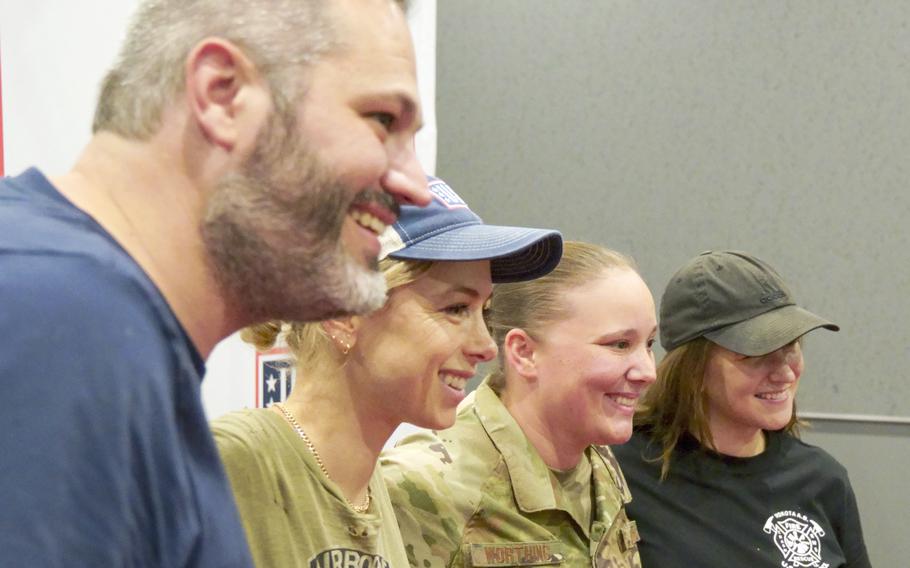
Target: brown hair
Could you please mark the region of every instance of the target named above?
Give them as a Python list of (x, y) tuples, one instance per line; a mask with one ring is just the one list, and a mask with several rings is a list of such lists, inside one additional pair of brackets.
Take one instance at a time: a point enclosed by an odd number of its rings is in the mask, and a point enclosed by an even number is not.
[[(688, 433), (695, 437), (703, 447), (716, 451), (708, 420), (708, 403), (705, 385), (705, 371), (716, 345), (705, 337), (698, 337), (668, 352), (657, 366), (657, 381), (649, 387), (642, 399), (634, 417), (634, 425), (646, 427), (652, 439), (660, 445), (661, 479), (666, 479), (669, 473), (672, 456), (682, 436)], [(794, 403), (794, 412), (784, 431), (798, 437), (800, 424)]]
[[(283, 338), (295, 359), (298, 366), (307, 365), (326, 356), (331, 356), (335, 351), (330, 348), (330, 339), (319, 322), (292, 322), (271, 321), (248, 327), (241, 331), (241, 338), (255, 347), (258, 351), (265, 351), (274, 347), (279, 338)], [(414, 281), (424, 274), (433, 266), (433, 262), (427, 261), (399, 260), (387, 258), (380, 261), (379, 265), (380, 271), (384, 274), (389, 291)]]
[(499, 348), (498, 366), (485, 379), (488, 385), (499, 392), (505, 385), (505, 377), (503, 367), (503, 345), (506, 334), (512, 329), (519, 328), (533, 336), (549, 323), (556, 321), (565, 316), (565, 307), (562, 299), (568, 289), (583, 285), (600, 277), (608, 270), (617, 269), (637, 270), (632, 259), (620, 253), (599, 245), (576, 241), (564, 241), (562, 259), (554, 270), (541, 278), (529, 281), (496, 285), (487, 317), (487, 321), (491, 336)]

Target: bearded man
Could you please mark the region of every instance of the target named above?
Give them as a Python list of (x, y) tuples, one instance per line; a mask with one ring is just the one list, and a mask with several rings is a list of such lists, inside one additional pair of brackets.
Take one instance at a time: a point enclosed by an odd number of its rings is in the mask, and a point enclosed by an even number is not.
[(237, 329), (266, 319), (313, 320), (368, 311), (384, 302), (385, 281), (377, 272), (378, 234), (397, 217), (398, 203), (427, 204), (426, 178), (416, 158), (413, 138), (421, 123), (414, 54), (401, 0), (149, 0), (141, 3), (115, 65), (103, 81), (91, 139), (71, 171), (53, 178), (34, 168), (0, 182), (0, 404), (0, 557), (4, 566), (247, 566), (251, 564), (236, 509), (199, 401), (204, 361), (217, 342)]

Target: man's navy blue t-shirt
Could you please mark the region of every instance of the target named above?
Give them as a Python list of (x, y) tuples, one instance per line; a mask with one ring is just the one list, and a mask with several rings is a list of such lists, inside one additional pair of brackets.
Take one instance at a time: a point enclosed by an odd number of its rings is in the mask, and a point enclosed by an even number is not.
[(17, 177), (0, 180), (0, 566), (97, 566), (230, 567), (251, 565), (243, 529), (201, 405), (200, 386), (204, 363), (163, 297), (144, 272), (99, 224), (64, 198), (38, 170), (31, 169)]

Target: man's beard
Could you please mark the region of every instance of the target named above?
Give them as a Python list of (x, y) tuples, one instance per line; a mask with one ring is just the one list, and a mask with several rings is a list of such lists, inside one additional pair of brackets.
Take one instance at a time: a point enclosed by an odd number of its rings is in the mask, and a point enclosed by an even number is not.
[[(202, 233), (214, 274), (228, 302), (227, 311), (246, 325), (272, 319), (291, 321), (313, 321), (367, 312), (379, 307), (385, 302), (386, 282), (374, 265), (365, 268), (345, 251), (341, 238), (342, 229), (355, 192), (338, 180), (297, 135), (296, 116), (278, 106), (260, 132), (253, 152), (238, 172), (226, 176), (217, 186), (207, 203)], [(357, 193), (357, 198), (374, 199), (377, 192), (383, 200), (389, 195), (376, 191)]]

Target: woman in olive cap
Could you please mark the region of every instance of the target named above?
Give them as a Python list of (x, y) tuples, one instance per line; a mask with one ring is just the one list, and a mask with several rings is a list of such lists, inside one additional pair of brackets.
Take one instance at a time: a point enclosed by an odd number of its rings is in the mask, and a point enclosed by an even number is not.
[(639, 547), (643, 565), (670, 568), (747, 566), (751, 568), (869, 567), (856, 501), (845, 468), (826, 452), (799, 440), (795, 399), (804, 364), (800, 337), (817, 328), (838, 331), (838, 326), (798, 306), (780, 275), (764, 261), (740, 251), (705, 252), (686, 263), (670, 280), (660, 306), (661, 342), (667, 353), (658, 366), (657, 379), (642, 400), (631, 442), (613, 448), (629, 484), (634, 501), (627, 508), (641, 535)]

